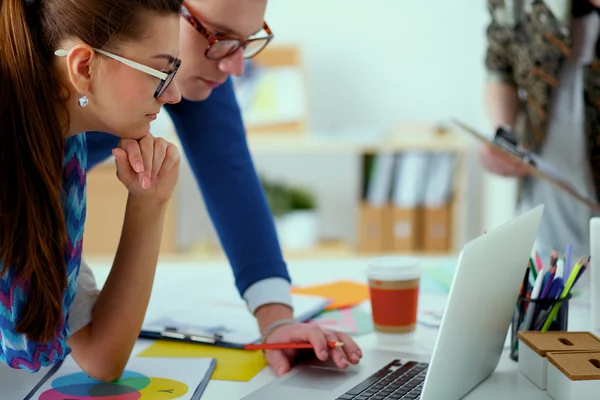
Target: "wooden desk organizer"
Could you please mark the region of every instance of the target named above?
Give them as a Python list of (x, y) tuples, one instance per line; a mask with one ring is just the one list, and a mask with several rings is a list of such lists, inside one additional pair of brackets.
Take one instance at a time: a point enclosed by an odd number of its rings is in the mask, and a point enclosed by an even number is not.
[(589, 332), (570, 332), (554, 331), (550, 332), (528, 331), (518, 332), (519, 344), (519, 371), (542, 390), (546, 390), (547, 386), (547, 381), (548, 361), (546, 358), (546, 354), (551, 352), (556, 353), (569, 353), (583, 351), (600, 351), (600, 339)]
[(556, 400), (596, 399), (600, 390), (600, 351), (590, 352), (581, 352), (558, 353), (550, 352), (547, 353), (548, 366), (547, 377), (548, 384), (547, 389), (547, 394)]

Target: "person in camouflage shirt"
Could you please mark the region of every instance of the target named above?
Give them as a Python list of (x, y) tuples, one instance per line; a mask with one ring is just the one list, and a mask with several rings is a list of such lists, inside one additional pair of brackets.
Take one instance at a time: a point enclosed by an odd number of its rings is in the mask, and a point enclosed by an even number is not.
[[(571, 183), (593, 200), (600, 200), (600, 69), (598, 33), (600, 29), (599, 14), (600, 0), (487, 0), (491, 19), (486, 31), (487, 44), (485, 66), (487, 70), (486, 105), (489, 117), (494, 127), (504, 124), (514, 127), (524, 146), (540, 155), (570, 179)], [(570, 243), (577, 257), (589, 255), (589, 220), (594, 214), (592, 210), (545, 181), (526, 175), (525, 170), (507, 160), (488, 147), (482, 147), (479, 154), (482, 165), (490, 172), (519, 179), (518, 213), (541, 203), (546, 205), (537, 245), (543, 254), (548, 255), (553, 248), (563, 249)]]

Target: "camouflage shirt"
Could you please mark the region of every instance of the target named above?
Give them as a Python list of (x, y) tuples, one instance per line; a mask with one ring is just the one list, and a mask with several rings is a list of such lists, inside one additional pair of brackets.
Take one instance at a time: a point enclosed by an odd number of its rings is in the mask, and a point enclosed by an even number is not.
[[(545, 141), (548, 124), (548, 110), (554, 89), (558, 87), (558, 77), (564, 62), (570, 51), (571, 37), (572, 4), (570, 0), (549, 0), (545, 2), (538, 0), (488, 0), (488, 6), (491, 16), (491, 20), (486, 32), (488, 45), (486, 52), (485, 63), (490, 80), (512, 84), (518, 88), (522, 104), (523, 129), (519, 130), (525, 146), (536, 152), (540, 151)], [(583, 91), (585, 112), (585, 129), (588, 157), (598, 200), (600, 197), (600, 59), (600, 43), (596, 41), (594, 61), (584, 69)]]

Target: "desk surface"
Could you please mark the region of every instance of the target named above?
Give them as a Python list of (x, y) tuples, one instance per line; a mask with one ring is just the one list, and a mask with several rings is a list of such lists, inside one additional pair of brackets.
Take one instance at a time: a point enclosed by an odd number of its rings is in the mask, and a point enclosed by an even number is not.
[[(518, 371), (518, 364), (510, 359), (508, 350), (504, 350), (497, 369), (491, 376), (465, 397), (466, 400), (503, 400), (510, 398), (533, 400), (545, 400), (552, 399), (545, 392), (541, 391)], [(289, 269), (295, 284), (304, 285), (319, 283), (339, 279), (351, 279), (366, 282), (365, 275), (368, 258), (355, 258), (346, 260), (304, 260), (290, 263)], [(267, 367), (251, 381), (246, 383), (218, 381), (211, 381), (205, 393), (206, 399), (239, 399), (265, 384), (276, 378), (274, 373)], [(432, 333), (430, 329), (418, 329), (414, 341), (400, 345), (390, 345), (382, 344), (375, 333), (364, 335), (355, 339), (363, 349), (380, 349), (405, 352), (409, 354), (431, 354), (437, 332)], [(585, 315), (585, 311), (579, 312), (575, 311), (570, 313), (570, 324), (571, 330), (587, 329), (588, 322)], [(436, 262), (437, 258), (427, 258), (426, 263)], [(448, 262), (448, 258), (439, 258), (440, 261)]]
[[(551, 398), (541, 391), (518, 372), (518, 364), (508, 358), (508, 350), (504, 351), (496, 371), (465, 398), (469, 400), (481, 399), (490, 400), (512, 398), (534, 400)], [(307, 285), (342, 279), (346, 279), (366, 282), (365, 274), (368, 258), (355, 258), (344, 260), (300, 260), (289, 263), (289, 270), (295, 285)], [(268, 366), (249, 382), (210, 381), (202, 400), (239, 399), (275, 378), (275, 375)], [(398, 345), (382, 344), (374, 333), (354, 338), (363, 349), (381, 349), (405, 352), (411, 354), (430, 355), (437, 335), (437, 330), (419, 327), (413, 341)], [(177, 270), (193, 268), (198, 278), (193, 288), (201, 293), (198, 285), (212, 283), (216, 280), (224, 280), (233, 283), (231, 271), (225, 262), (197, 263), (165, 263), (159, 266), (161, 280), (171, 273), (176, 274)], [(2, 387), (3, 398), (12, 399), (23, 392), (22, 388), (35, 380), (34, 376), (27, 376), (19, 371), (9, 370), (5, 366), (0, 368), (0, 387)], [(570, 310), (569, 321), (569, 330), (587, 330), (589, 324), (585, 305)], [(100, 285), (104, 282), (109, 270), (107, 265), (89, 260)], [(426, 258), (426, 262), (430, 264), (437, 261), (448, 262), (448, 258)], [(10, 387), (14, 392), (5, 392), (6, 387)], [(168, 284), (168, 282), (162, 281), (158, 284)], [(139, 346), (144, 346), (145, 342), (140, 342)]]

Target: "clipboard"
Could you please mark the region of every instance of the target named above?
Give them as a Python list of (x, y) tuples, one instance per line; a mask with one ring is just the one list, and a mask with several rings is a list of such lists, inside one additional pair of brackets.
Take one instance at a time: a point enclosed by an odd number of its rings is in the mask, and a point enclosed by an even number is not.
[(491, 140), (459, 120), (453, 118), (453, 123), (476, 138), (479, 141), (496, 149), (501, 151), (512, 160), (525, 167), (528, 172), (537, 178), (543, 179), (571, 196), (578, 201), (584, 204), (596, 212), (600, 213), (600, 204), (581, 193), (559, 172), (540, 157), (519, 145), (516, 136), (512, 130), (503, 127), (499, 128), (494, 139)]

